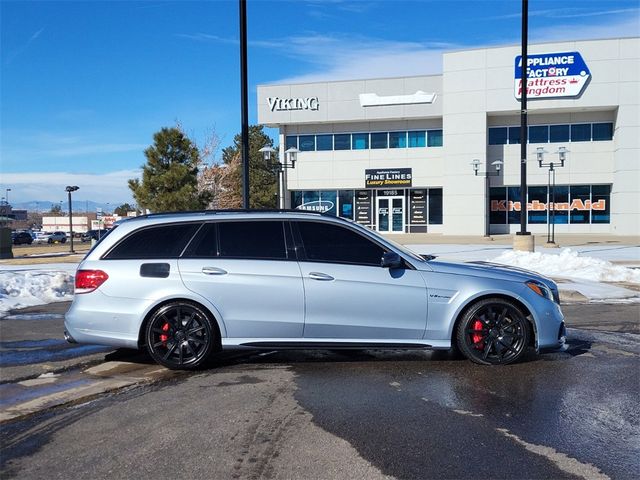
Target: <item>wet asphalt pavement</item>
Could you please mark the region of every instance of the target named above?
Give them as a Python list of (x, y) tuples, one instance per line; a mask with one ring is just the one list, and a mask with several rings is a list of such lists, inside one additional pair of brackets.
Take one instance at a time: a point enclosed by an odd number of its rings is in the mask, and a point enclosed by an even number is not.
[(640, 477), (640, 348), (637, 306), (580, 305), (563, 307), (569, 327), (569, 348), (563, 352), (547, 353), (508, 367), (480, 367), (447, 354), (416, 351), (302, 351), (251, 353), (227, 359), (205, 371), (180, 374), (171, 380), (105, 395), (77, 406), (58, 408), (0, 426), (2, 478), (326, 478), (624, 478)]

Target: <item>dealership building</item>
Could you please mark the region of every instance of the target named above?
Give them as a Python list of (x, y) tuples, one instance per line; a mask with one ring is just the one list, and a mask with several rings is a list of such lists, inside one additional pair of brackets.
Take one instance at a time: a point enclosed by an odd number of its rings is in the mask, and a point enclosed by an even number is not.
[[(513, 233), (520, 229), (520, 92), (523, 87), (519, 45), (444, 53), (442, 75), (258, 86), (258, 122), (279, 129), (280, 161), (290, 165), (291, 151), (298, 150), (295, 168), (284, 168), (284, 200), (286, 207), (316, 210), (354, 220), (381, 232), (396, 233), (416, 232), (470, 235)], [(556, 233), (603, 233), (617, 235), (640, 234), (640, 37), (530, 45), (526, 82), (528, 90), (527, 207), (528, 231), (544, 233), (552, 220)]]

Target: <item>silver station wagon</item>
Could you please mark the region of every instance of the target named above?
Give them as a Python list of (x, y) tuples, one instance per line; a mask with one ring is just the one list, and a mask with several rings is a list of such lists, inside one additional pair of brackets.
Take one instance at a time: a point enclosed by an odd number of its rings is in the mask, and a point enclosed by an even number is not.
[(364, 349), (369, 348), (413, 349), (418, 348), (445, 349), (456, 348), (477, 364), (509, 364), (521, 358), (527, 350), (560, 347), (564, 341), (565, 331), (556, 283), (532, 272), (491, 264), (441, 262), (430, 256), (421, 256), (353, 222), (317, 213), (296, 211), (209, 211), (150, 215), (124, 221), (89, 252), (76, 271), (74, 300), (64, 322), (67, 341), (146, 349), (157, 362), (171, 369), (196, 369), (221, 349), (242, 348)]

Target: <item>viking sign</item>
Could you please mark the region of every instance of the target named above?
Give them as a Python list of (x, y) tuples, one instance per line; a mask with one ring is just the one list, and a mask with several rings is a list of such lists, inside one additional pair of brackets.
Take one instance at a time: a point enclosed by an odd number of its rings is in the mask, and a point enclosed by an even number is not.
[(319, 109), (319, 102), (318, 97), (288, 98), (272, 97), (268, 97), (267, 100), (270, 110), (271, 111), (286, 111), (309, 110), (315, 111)]

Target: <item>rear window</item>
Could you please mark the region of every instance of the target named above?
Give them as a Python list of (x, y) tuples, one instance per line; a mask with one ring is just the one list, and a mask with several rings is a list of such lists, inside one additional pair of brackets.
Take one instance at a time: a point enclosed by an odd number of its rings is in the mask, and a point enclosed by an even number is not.
[(143, 259), (166, 258), (177, 258), (200, 226), (199, 223), (183, 223), (179, 224), (156, 226), (144, 228), (133, 232), (118, 243), (104, 258), (109, 259)]

